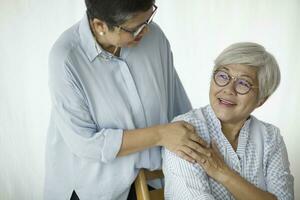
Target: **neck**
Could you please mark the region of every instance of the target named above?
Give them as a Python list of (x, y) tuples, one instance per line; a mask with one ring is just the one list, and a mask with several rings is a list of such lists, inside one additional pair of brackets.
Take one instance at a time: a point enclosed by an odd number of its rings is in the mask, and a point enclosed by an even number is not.
[(222, 121), (221, 125), (222, 123), (222, 131), (223, 133), (230, 143), (235, 143), (233, 142), (237, 141), (239, 134), (240, 130), (244, 124), (245, 121), (240, 121), (242, 122), (234, 123), (223, 123)]
[(94, 37), (96, 41), (102, 48), (108, 52), (109, 52), (114, 55), (118, 56), (120, 52), (120, 48), (116, 46), (110, 44), (106, 41), (105, 36), (98, 36), (98, 35), (96, 31), (92, 22), (90, 22), (90, 27)]

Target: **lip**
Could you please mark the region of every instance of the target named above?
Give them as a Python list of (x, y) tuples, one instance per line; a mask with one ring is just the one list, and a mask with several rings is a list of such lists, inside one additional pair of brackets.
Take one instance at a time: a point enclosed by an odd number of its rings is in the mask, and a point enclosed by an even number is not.
[(135, 42), (139, 42), (142, 38), (143, 37), (138, 37), (134, 39)]
[(234, 101), (222, 98), (217, 98), (219, 102), (219, 104), (227, 107), (231, 107), (237, 105)]

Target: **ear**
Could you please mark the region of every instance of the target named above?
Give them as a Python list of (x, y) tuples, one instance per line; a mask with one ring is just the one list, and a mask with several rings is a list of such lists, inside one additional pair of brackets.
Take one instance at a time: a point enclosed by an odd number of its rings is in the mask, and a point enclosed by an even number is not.
[(265, 103), (268, 98), (269, 97), (265, 97), (265, 98), (260, 99), (257, 104), (257, 105), (256, 109), (257, 108), (261, 106)]
[(98, 33), (96, 34), (101, 34), (99, 33), (106, 34), (104, 33), (108, 32), (108, 28), (107, 24), (103, 21), (99, 19), (95, 18), (92, 20), (92, 23), (96, 32)]

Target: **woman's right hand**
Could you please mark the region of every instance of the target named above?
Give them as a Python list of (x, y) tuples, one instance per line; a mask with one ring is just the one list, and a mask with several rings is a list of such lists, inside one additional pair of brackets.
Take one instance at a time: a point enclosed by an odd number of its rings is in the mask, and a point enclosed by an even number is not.
[(210, 157), (210, 152), (207, 148), (208, 144), (198, 136), (196, 132), (194, 127), (190, 124), (186, 122), (182, 121), (179, 121), (171, 123), (157, 126), (160, 138), (158, 144), (158, 145), (163, 146), (180, 157), (188, 161), (193, 163), (197, 160), (201, 159), (201, 155), (205, 155), (205, 157)]

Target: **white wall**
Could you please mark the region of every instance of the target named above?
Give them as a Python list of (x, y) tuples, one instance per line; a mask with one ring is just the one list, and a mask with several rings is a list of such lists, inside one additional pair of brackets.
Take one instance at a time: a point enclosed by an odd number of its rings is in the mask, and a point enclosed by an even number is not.
[[(287, 146), (292, 172), (295, 178), (295, 188), (300, 188), (300, 163), (299, 159), (300, 148), (299, 144), (300, 140), (300, 124), (298, 121), (300, 118), (300, 104), (298, 101), (300, 94), (300, 0), (295, 0), (197, 0), (157, 0), (159, 8), (156, 20), (161, 26), (168, 37), (172, 46), (174, 57), (176, 67), (194, 107), (202, 106), (208, 103), (208, 97), (209, 81), (214, 59), (226, 47), (234, 42), (247, 41), (257, 42), (265, 46), (276, 58), (280, 66), (282, 75), (282, 81), (280, 86), (271, 98), (260, 108), (254, 112), (258, 118), (274, 124), (280, 128)], [(296, 199), (300, 199), (300, 191), (295, 189)]]
[[(243, 41), (252, 41), (261, 43), (271, 52), (275, 55), (280, 65), (282, 73), (282, 82), (278, 90), (265, 105), (254, 113), (259, 118), (277, 125), (281, 130), (288, 148), (292, 171), (295, 177), (295, 188), (300, 188), (300, 173), (295, 170), (300, 168), (300, 162), (296, 160), (300, 147), (296, 145), (300, 139), (300, 135), (296, 133), (300, 128), (299, 118), (300, 104), (296, 103), (300, 95), (300, 80), (297, 73), (300, 73), (300, 0), (198, 0), (156, 0), (159, 8), (155, 21), (162, 27), (169, 39), (173, 50), (176, 67), (194, 107), (198, 107), (208, 103), (208, 88), (209, 78), (214, 59), (225, 47), (234, 42)], [(44, 150), (46, 131), (49, 117), (50, 103), (47, 82), (47, 58), (50, 47), (61, 32), (81, 18), (84, 11), (84, 5), (83, 0), (0, 0), (0, 145), (0, 200), (35, 200), (42, 199), (42, 194), (44, 170)], [(300, 192), (296, 190), (296, 199), (300, 197)]]
[(62, 31), (71, 25), (82, 17), (84, 10), (84, 5), (83, 0), (0, 0), (0, 101), (0, 200), (37, 200), (42, 199), (42, 195), (44, 172), (44, 153), (45, 139), (49, 116), (50, 106), (50, 99), (48, 91), (47, 59), (50, 47)]

